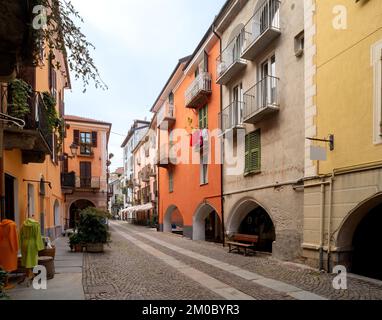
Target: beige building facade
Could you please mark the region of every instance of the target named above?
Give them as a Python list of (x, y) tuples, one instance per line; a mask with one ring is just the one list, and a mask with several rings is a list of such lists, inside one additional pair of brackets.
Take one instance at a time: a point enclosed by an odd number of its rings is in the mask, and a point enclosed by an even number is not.
[(225, 229), (228, 237), (234, 233), (256, 234), (260, 237), (258, 249), (272, 253), (274, 257), (287, 260), (295, 260), (301, 257), (303, 218), (303, 192), (293, 188), (304, 175), (305, 122), (304, 116), (304, 7), (301, 1), (252, 0), (248, 1), (232, 1), (224, 8), (226, 12), (221, 20), (216, 22), (216, 32), (221, 35), (222, 53), (218, 61), (218, 81), (222, 86), (222, 111), (220, 115), (220, 126), (224, 135), (224, 154), (223, 179), (224, 217)]

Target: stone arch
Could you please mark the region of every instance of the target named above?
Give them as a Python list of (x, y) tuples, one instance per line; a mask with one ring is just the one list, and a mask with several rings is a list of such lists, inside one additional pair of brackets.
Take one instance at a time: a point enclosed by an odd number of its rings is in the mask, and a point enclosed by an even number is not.
[(259, 236), (258, 250), (260, 251), (273, 252), (273, 244), (276, 239), (276, 227), (271, 215), (267, 209), (255, 200), (251, 198), (244, 198), (239, 201), (233, 208), (230, 213), (227, 223), (227, 232), (228, 236), (234, 233), (240, 233), (251, 234)]
[(170, 232), (168, 233), (175, 232), (181, 234), (183, 234), (184, 219), (182, 215), (177, 206), (173, 205), (169, 206), (165, 213), (163, 223), (163, 232)]
[(95, 204), (91, 201), (86, 199), (78, 199), (74, 201), (70, 204), (69, 211), (69, 227), (74, 229), (76, 221), (78, 220), (80, 211), (81, 211), (89, 207), (91, 207), (96, 208)]
[(372, 278), (382, 280), (382, 263), (379, 254), (382, 243), (382, 236), (380, 236), (380, 226), (382, 223), (382, 193), (378, 193), (362, 202), (348, 214), (342, 223), (339, 229), (336, 241), (336, 246), (343, 255), (340, 260), (340, 263), (346, 266), (351, 272)]
[[(195, 212), (193, 218), (193, 232), (192, 239), (195, 240), (219, 242), (222, 240), (221, 220), (215, 208), (211, 204), (207, 203), (203, 203), (198, 206)], [(208, 227), (208, 230), (205, 228)]]

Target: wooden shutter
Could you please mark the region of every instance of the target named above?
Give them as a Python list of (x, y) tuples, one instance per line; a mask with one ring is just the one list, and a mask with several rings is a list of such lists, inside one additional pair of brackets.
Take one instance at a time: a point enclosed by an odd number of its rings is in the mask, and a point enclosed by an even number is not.
[(98, 132), (94, 131), (92, 133), (92, 146), (96, 148), (97, 146), (97, 133)]
[(245, 145), (245, 173), (252, 173), (257, 172), (261, 170), (261, 139), (260, 130), (251, 133), (246, 136)]
[(79, 130), (74, 130), (74, 138), (73, 143), (79, 146), (80, 142), (80, 134)]

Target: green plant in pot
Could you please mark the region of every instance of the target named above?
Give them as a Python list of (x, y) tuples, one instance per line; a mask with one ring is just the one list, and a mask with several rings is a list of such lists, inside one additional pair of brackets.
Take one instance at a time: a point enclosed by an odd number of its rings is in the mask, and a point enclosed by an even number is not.
[(73, 250), (76, 252), (82, 252), (83, 240), (82, 235), (78, 233), (73, 233), (69, 238), (69, 243), (71, 250)]
[(0, 300), (7, 300), (10, 298), (5, 294), (4, 289), (6, 282), (7, 276), (8, 276), (7, 272), (0, 268)]
[(96, 253), (100, 253), (104, 251), (104, 244), (108, 243), (110, 239), (110, 235), (106, 221), (110, 217), (108, 213), (94, 208), (88, 208), (80, 212), (80, 219), (78, 227), (78, 233), (81, 235), (82, 239), (86, 245), (88, 252)]
[(9, 115), (17, 118), (24, 119), (26, 115), (30, 113), (29, 100), (32, 94), (32, 89), (30, 85), (21, 79), (14, 79), (9, 85), (9, 98), (8, 111)]

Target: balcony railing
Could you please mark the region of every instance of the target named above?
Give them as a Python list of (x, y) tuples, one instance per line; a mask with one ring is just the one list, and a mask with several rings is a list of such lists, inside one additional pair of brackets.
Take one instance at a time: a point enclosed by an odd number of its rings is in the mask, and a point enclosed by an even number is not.
[(168, 102), (166, 102), (160, 109), (158, 112), (157, 118), (157, 122), (158, 128), (163, 127), (164, 127), (163, 124), (166, 120), (167, 123), (167, 127), (165, 128), (169, 128), (174, 125), (175, 121), (176, 121), (175, 114), (175, 105)]
[(242, 115), (243, 111), (244, 103), (239, 101), (234, 101), (219, 114), (219, 118), (220, 126), (221, 131), (226, 132), (226, 131), (240, 127), (242, 127), (243, 123), (243, 119)]
[(279, 102), (278, 85), (279, 79), (271, 76), (267, 76), (250, 89), (244, 94), (244, 101), (245, 101), (243, 113), (243, 121), (246, 123), (251, 123), (253, 124), (263, 119), (267, 115), (279, 111)]
[(100, 189), (101, 185), (101, 181), (100, 177), (85, 177), (77, 176), (76, 179), (76, 188), (81, 189)]
[[(23, 151), (23, 163), (39, 163), (44, 162), (45, 156), (53, 153), (53, 131), (49, 125), (47, 111), (40, 93), (35, 92), (29, 100), (29, 112), (19, 120), (25, 121), (22, 129), (11, 125), (6, 127), (5, 128), (6, 139), (4, 139), (5, 149), (19, 149)], [(2, 90), (2, 97), (1, 101), (2, 111), (7, 113), (12, 116), (14, 106), (11, 97), (12, 94), (9, 86), (4, 90)]]
[(64, 188), (75, 188), (76, 184), (76, 180), (75, 173), (73, 172), (69, 173), (62, 173), (61, 176), (61, 187)]
[(267, 0), (256, 12), (254, 15), (244, 27), (244, 45), (242, 57), (247, 60), (252, 60), (259, 54), (264, 51), (269, 44), (277, 37), (281, 34), (280, 27), (280, 0)]
[(207, 72), (201, 72), (195, 79), (187, 90), (185, 94), (185, 104), (187, 108), (198, 108), (203, 106), (207, 103), (208, 99), (212, 92), (211, 85), (211, 75)]
[[(172, 150), (173, 145), (174, 144), (170, 142), (167, 146), (163, 145), (160, 147), (155, 158), (155, 162), (158, 167), (167, 168), (176, 163), (176, 156)], [(165, 149), (168, 148), (168, 150)]]
[(228, 83), (235, 75), (246, 67), (246, 61), (241, 58), (242, 53), (243, 51), (244, 31), (243, 31), (232, 40), (217, 59), (217, 83), (224, 85)]

